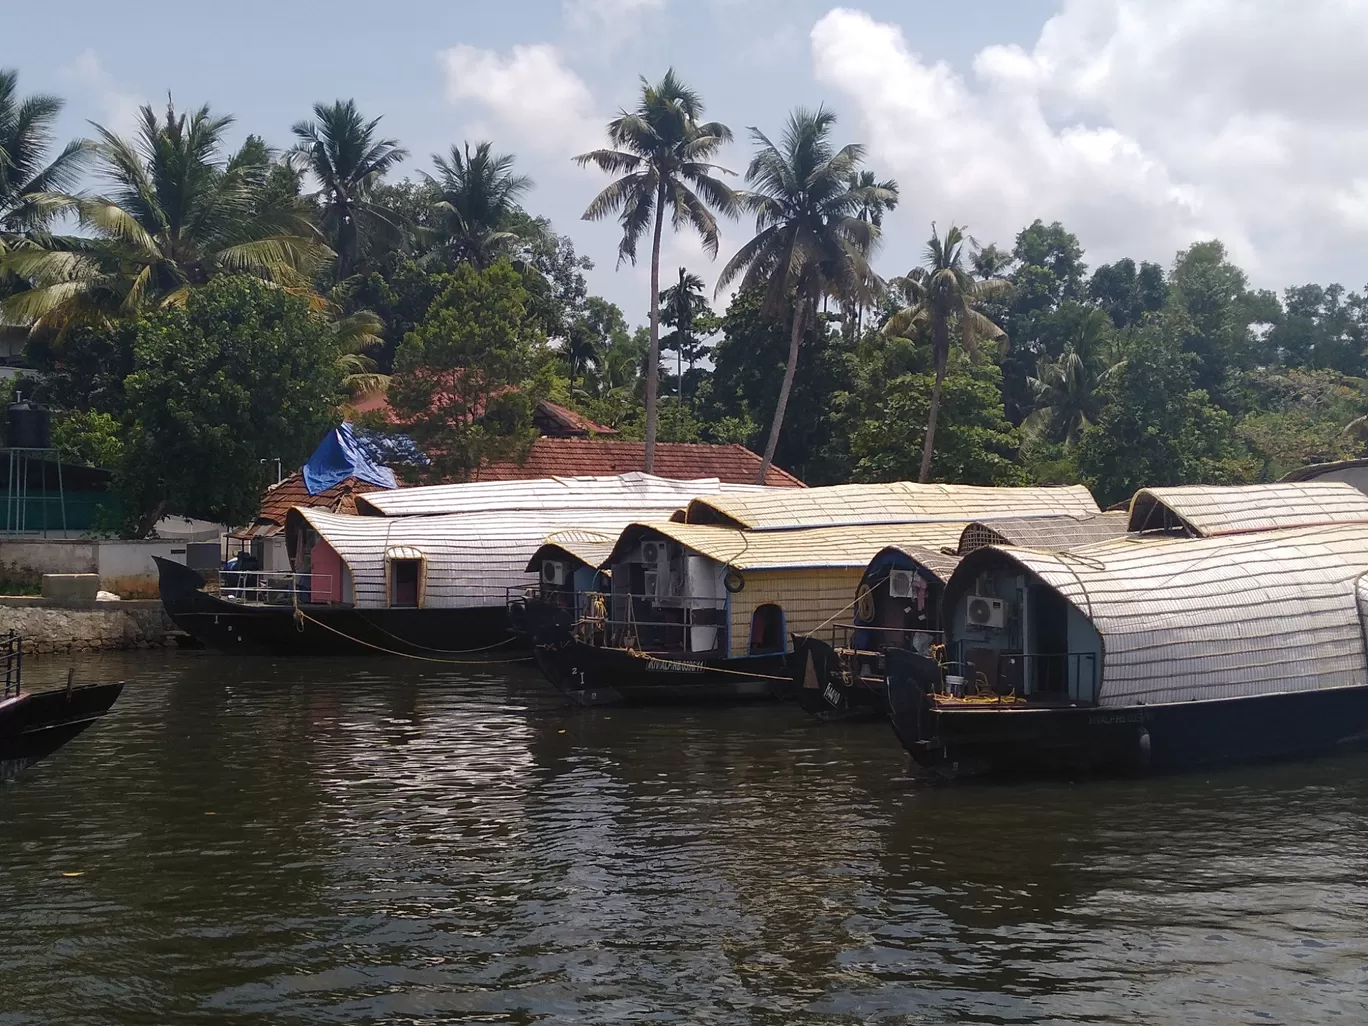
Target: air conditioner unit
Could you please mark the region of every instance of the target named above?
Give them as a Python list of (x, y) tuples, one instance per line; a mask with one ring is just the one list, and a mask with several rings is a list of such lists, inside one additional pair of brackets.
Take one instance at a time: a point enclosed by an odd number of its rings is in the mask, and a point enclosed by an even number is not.
[(665, 542), (647, 541), (642, 544), (642, 562), (649, 565), (658, 565), (668, 561)]
[(542, 565), (541, 579), (544, 584), (559, 586), (564, 585), (566, 580), (566, 566), (563, 561), (545, 560)]
[(1002, 599), (976, 595), (972, 595), (967, 599), (966, 612), (967, 624), (971, 627), (994, 629), (1004, 629), (1006, 616), (1005, 604)]
[(909, 598), (913, 596), (916, 576), (914, 571), (903, 569), (893, 569), (889, 575), (889, 595), (893, 598)]

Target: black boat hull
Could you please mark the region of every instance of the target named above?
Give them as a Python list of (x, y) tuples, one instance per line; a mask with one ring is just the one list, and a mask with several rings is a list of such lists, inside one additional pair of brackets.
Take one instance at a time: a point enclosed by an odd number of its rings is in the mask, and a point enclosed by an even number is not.
[(36, 693), (27, 692), (0, 702), (0, 779), (8, 778), (26, 767), (51, 754), (84, 731), (106, 713), (123, 690), (123, 682), (87, 685)]
[(725, 659), (694, 656), (651, 656), (572, 641), (555, 644), (536, 644), (532, 653), (541, 671), (566, 696), (579, 705), (733, 704), (776, 700), (789, 679), (787, 654)]
[(872, 684), (867, 681), (851, 684), (850, 669), (841, 655), (830, 644), (812, 637), (794, 637), (794, 653), (789, 661), (793, 671), (791, 684), (783, 690), (783, 698), (795, 701), (805, 711), (823, 720), (878, 719), (887, 716), (887, 704), (883, 682)]
[(453, 660), (466, 656), (474, 660), (526, 648), (526, 640), (510, 632), (505, 606), (439, 609), (391, 608), (365, 609), (316, 605), (255, 605), (227, 601), (203, 590), (203, 578), (182, 565), (154, 557), (159, 567), (161, 599), (176, 626), (207, 647), (236, 654), (285, 656), (398, 655)]
[(1368, 687), (1281, 693), (1242, 698), (1117, 707), (1032, 707), (1025, 705), (938, 706), (928, 700), (929, 673), (925, 667), (890, 653), (888, 694), (894, 730), (918, 763), (956, 776), (977, 773), (1051, 771), (1113, 773), (1173, 772), (1217, 765), (1269, 761), (1308, 756), (1344, 748), (1368, 746)]

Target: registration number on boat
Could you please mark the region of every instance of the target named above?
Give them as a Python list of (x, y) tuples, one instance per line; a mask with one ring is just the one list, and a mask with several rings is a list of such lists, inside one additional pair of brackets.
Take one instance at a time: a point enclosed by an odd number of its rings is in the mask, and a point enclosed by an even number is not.
[(832, 684), (828, 683), (823, 690), (823, 696), (828, 703), (833, 707), (838, 708), (843, 704), (842, 695)]
[(648, 663), (647, 670), (654, 672), (697, 673), (703, 673), (704, 667), (702, 663), (669, 660), (650, 659)]

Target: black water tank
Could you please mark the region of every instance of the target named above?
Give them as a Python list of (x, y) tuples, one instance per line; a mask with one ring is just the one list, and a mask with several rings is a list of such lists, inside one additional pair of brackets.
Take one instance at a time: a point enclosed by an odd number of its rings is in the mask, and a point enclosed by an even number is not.
[(47, 408), (25, 401), (10, 404), (7, 411), (6, 434), (6, 443), (9, 448), (30, 449), (51, 449), (50, 413)]

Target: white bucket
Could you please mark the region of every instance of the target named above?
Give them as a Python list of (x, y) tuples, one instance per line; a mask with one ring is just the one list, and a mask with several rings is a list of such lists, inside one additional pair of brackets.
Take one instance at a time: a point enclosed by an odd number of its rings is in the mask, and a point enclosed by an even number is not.
[(962, 697), (964, 693), (965, 683), (965, 678), (957, 675), (946, 675), (945, 682), (948, 692), (957, 697)]

